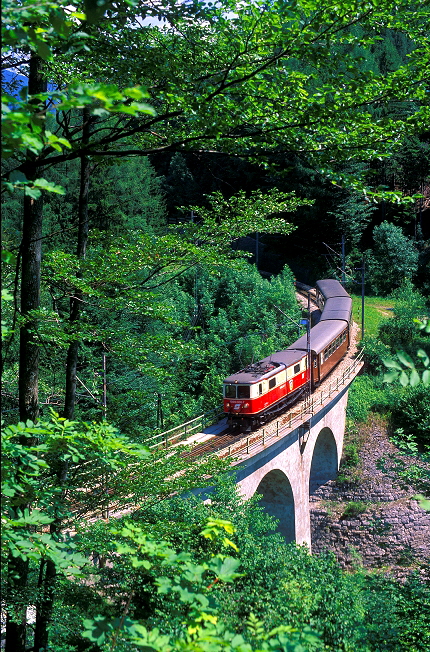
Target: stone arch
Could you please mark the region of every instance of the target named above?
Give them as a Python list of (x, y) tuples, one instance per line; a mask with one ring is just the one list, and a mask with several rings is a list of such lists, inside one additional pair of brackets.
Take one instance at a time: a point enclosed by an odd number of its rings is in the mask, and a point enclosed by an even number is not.
[(278, 469), (274, 469), (265, 475), (256, 489), (256, 493), (261, 495), (260, 505), (271, 515), (280, 520), (276, 530), (283, 535), (287, 543), (296, 540), (295, 513), (295, 503), (292, 488), (289, 480), (285, 473)]
[(309, 493), (313, 494), (318, 488), (336, 477), (338, 469), (338, 452), (335, 438), (330, 428), (324, 427), (320, 432), (315, 443), (312, 458), (309, 479)]

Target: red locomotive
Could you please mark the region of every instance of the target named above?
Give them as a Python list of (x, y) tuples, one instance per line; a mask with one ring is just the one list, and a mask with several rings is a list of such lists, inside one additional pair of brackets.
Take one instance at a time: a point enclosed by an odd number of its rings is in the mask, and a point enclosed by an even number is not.
[[(224, 403), (224, 411), (228, 416), (230, 424), (243, 427), (255, 427), (276, 416), (301, 396), (310, 380), (312, 390), (317, 387), (338, 362), (345, 356), (350, 343), (350, 328), (352, 309), (352, 299), (337, 280), (325, 279), (316, 282), (316, 300), (321, 313), (318, 323), (310, 330), (310, 338), (304, 335), (284, 350), (276, 352), (261, 361), (252, 364), (225, 379), (223, 383)], [(309, 366), (312, 372), (309, 379)]]

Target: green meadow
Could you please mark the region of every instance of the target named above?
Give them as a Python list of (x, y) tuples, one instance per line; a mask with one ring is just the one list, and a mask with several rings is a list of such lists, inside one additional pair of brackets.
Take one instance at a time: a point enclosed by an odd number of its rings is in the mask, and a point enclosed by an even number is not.
[[(376, 336), (380, 325), (384, 320), (393, 316), (393, 309), (396, 303), (393, 299), (381, 297), (369, 297), (365, 296), (364, 314), (365, 324), (365, 336)], [(361, 328), (362, 318), (362, 300), (361, 295), (351, 295), (353, 302), (353, 319)]]

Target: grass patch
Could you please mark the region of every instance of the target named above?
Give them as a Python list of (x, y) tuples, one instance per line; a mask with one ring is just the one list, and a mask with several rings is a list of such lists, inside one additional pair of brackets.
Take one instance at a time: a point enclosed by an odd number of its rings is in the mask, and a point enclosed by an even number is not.
[[(368, 337), (377, 335), (380, 324), (388, 318), (393, 317), (393, 309), (395, 305), (395, 301), (392, 299), (381, 297), (365, 297), (365, 336)], [(353, 319), (361, 328), (361, 295), (351, 295), (353, 302)]]
[(339, 518), (343, 511), (343, 503), (338, 501), (324, 500), (320, 504), (321, 508), (327, 512), (327, 516), (332, 519), (336, 519)]
[(361, 375), (356, 378), (352, 384), (349, 393), (347, 408), (347, 417), (356, 423), (366, 421), (371, 410), (382, 410), (386, 408), (387, 404), (387, 389), (379, 377), (365, 375)]
[(362, 514), (366, 511), (369, 506), (369, 503), (361, 501), (350, 501), (345, 507), (342, 514), (341, 518), (344, 519), (350, 517), (354, 517), (358, 516)]
[(364, 443), (365, 438), (361, 436), (358, 427), (351, 419), (347, 419), (342, 457), (339, 472), (336, 479), (337, 485), (351, 484), (356, 485), (360, 484), (362, 475), (360, 467), (360, 451)]

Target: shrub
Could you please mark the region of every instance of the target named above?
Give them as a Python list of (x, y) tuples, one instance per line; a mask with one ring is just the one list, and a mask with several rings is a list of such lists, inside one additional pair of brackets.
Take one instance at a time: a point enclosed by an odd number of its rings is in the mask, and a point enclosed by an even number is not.
[(427, 311), (424, 297), (416, 290), (410, 282), (406, 282), (392, 295), (395, 300), (394, 317), (388, 320), (382, 324), (379, 330), (379, 336), (382, 343), (389, 347), (404, 349), (410, 352), (421, 346), (425, 346), (426, 342), (425, 338), (417, 328), (414, 319), (425, 315)]
[(390, 348), (377, 337), (369, 337), (364, 339), (364, 361), (368, 370), (372, 372), (381, 372), (386, 370), (382, 361), (385, 358), (389, 358), (391, 354)]
[(346, 505), (341, 518), (354, 517), (358, 516), (366, 511), (368, 507), (368, 503), (361, 501), (351, 501)]
[(405, 433), (405, 438), (411, 436), (423, 447), (430, 446), (430, 396), (429, 387), (422, 385), (405, 388), (403, 391), (394, 393), (391, 397), (392, 405), (392, 422), (398, 433), (401, 429)]
[(360, 460), (359, 453), (364, 440), (359, 434), (358, 428), (351, 419), (347, 419), (344, 442), (343, 450), (339, 473), (336, 479), (337, 485), (350, 484), (360, 484), (362, 476), (361, 469), (358, 468)]

